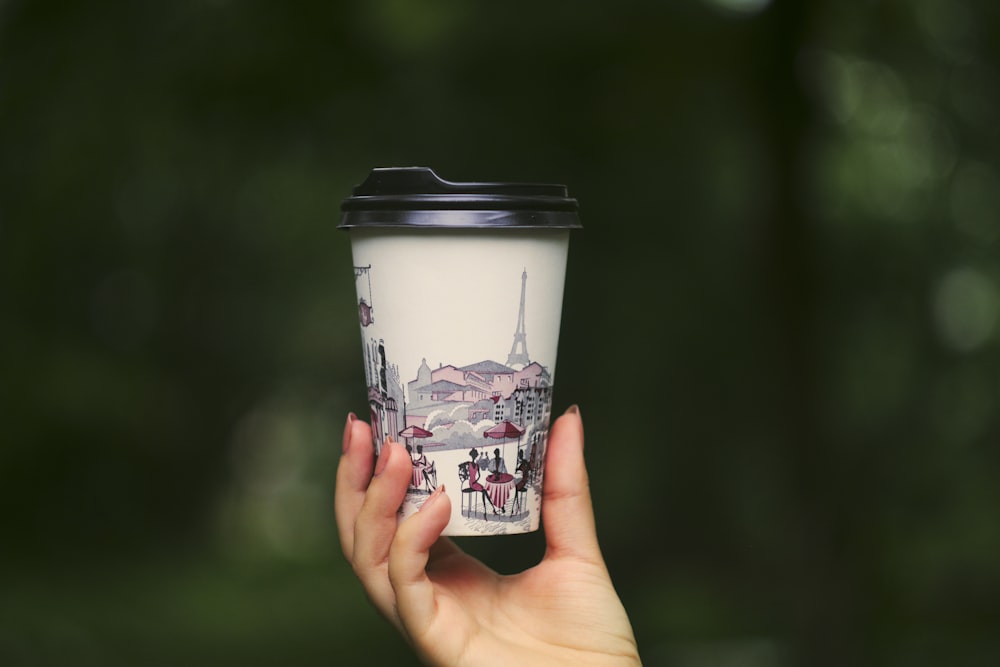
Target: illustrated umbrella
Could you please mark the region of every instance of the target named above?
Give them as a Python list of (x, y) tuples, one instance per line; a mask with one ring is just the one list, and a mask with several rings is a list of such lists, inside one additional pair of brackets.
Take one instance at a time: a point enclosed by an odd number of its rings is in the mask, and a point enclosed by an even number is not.
[(411, 438), (424, 438), (431, 437), (433, 434), (429, 431), (414, 425), (412, 425), (399, 432), (399, 436), (404, 438), (408, 445)]
[[(492, 438), (502, 440), (505, 446), (507, 440), (515, 437), (519, 439), (525, 430), (506, 420), (483, 432), (484, 438)], [(506, 451), (504, 446), (504, 458), (506, 461)]]

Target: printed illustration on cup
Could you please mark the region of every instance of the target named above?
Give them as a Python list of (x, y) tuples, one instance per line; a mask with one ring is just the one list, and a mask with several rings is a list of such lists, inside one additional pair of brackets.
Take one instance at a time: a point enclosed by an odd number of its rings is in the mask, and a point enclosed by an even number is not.
[[(518, 304), (512, 344), (504, 364), (495, 360), (503, 351), (483, 350), (479, 359), (440, 359), (433, 368), (426, 357), (411, 359), (409, 368), (400, 369), (390, 331), (405, 337), (403, 324), (383, 321), (376, 312), (377, 292), (372, 291), (373, 275), (377, 278), (377, 266), (355, 266), (358, 300), (358, 314), (364, 342), (364, 358), (372, 431), (378, 449), (388, 437), (404, 445), (414, 467), (401, 513), (410, 515), (441, 482), (445, 484), (453, 503), (453, 522), (462, 521), (468, 532), (492, 534), (524, 531), (531, 524), (537, 525), (546, 443), (550, 421), (553, 385), (548, 365), (529, 356), (524, 306), (530, 290), (527, 268), (513, 273), (509, 295), (512, 310)], [(413, 321), (406, 326), (427, 326)]]

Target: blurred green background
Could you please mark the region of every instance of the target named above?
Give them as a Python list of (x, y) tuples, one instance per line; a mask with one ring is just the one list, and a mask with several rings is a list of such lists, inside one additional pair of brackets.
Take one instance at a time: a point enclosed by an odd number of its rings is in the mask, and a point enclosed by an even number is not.
[[(565, 183), (580, 202), (584, 230), (573, 237), (554, 408), (580, 403), (588, 433), (588, 461), (603, 548), (649, 666), (1000, 665), (1000, 259), (1000, 5), (990, 0), (734, 0), (497, 2), (373, 0), (348, 2), (3, 0), (0, 14), (0, 664), (20, 665), (297, 665), (414, 664), (408, 649), (372, 611), (340, 555), (331, 513), (333, 480), (346, 413), (367, 414), (348, 237), (336, 229), (340, 202), (373, 166), (427, 165), (452, 180), (534, 180)], [(539, 558), (543, 542), (534, 535), (463, 542), (500, 571), (517, 571)]]

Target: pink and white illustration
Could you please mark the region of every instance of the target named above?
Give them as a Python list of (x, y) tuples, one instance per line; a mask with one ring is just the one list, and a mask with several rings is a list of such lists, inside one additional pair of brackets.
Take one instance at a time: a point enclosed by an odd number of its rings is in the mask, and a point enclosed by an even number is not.
[[(444, 483), (454, 506), (450, 534), (493, 534), (534, 530), (538, 524), (546, 442), (551, 415), (553, 358), (547, 362), (529, 356), (525, 306), (529, 299), (529, 271), (523, 268), (502, 293), (511, 313), (517, 306), (517, 319), (513, 329), (513, 341), (503, 363), (495, 350), (483, 350), (481, 358), (468, 358), (469, 346), (464, 347), (464, 359), (436, 359), (433, 364), (425, 355), (411, 367), (400, 370), (393, 343), (381, 327), (391, 314), (379, 310), (379, 293), (372, 288), (378, 277), (378, 266), (355, 266), (358, 291), (358, 312), (364, 343), (365, 368), (371, 422), (377, 448), (387, 437), (406, 445), (414, 470), (401, 513), (412, 514), (437, 486)], [(477, 308), (468, 308), (460, 317), (477, 318)], [(431, 326), (425, 322), (409, 322), (410, 327)], [(491, 294), (490, 302), (498, 302), (499, 294)]]

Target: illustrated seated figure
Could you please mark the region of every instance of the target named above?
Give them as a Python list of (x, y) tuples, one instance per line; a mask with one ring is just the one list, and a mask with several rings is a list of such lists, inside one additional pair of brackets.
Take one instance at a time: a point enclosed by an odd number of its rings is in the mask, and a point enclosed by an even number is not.
[(506, 474), (507, 472), (506, 466), (504, 461), (501, 457), (499, 448), (494, 450), (494, 458), (491, 462), (490, 467), (491, 472), (495, 475)]
[(518, 479), (515, 485), (515, 489), (519, 492), (524, 490), (528, 482), (531, 471), (530, 466), (527, 459), (524, 457), (523, 450), (518, 450), (518, 462), (515, 469), (522, 475)]
[(410, 487), (418, 489), (422, 482), (422, 474), (413, 458), (413, 450), (411, 444), (406, 444), (405, 448), (411, 460), (412, 472), (412, 476), (410, 484)]
[(417, 445), (416, 450), (417, 455), (412, 461), (414, 469), (414, 478), (418, 483), (426, 483), (428, 489), (433, 490), (436, 486), (436, 473), (434, 464), (428, 460), (427, 456), (423, 452), (423, 445)]
[(475, 448), (470, 451), (470, 461), (468, 464), (468, 489), (465, 491), (481, 494), (484, 500), (484, 508), (487, 503), (492, 508), (496, 515), (496, 508), (490, 499), (486, 489), (479, 480), (480, 476), (480, 470), (477, 461), (478, 452)]

